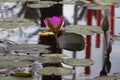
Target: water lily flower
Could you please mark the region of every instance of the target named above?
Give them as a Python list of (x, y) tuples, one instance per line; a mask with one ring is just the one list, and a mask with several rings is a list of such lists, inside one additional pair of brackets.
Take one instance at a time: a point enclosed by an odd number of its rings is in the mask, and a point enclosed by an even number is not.
[(54, 16), (50, 18), (45, 18), (44, 22), (47, 28), (48, 27), (54, 34), (55, 32), (55, 34), (59, 32), (61, 28), (64, 24), (64, 20), (62, 16), (60, 17)]

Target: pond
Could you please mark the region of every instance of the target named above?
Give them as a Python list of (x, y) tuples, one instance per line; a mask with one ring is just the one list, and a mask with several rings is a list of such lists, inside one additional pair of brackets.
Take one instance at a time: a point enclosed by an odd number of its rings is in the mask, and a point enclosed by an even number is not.
[[(107, 39), (109, 40), (105, 40), (105, 34), (101, 33), (95, 33), (91, 35), (85, 35), (88, 33), (86, 32), (85, 31), (86, 34), (82, 34), (82, 32), (76, 35), (70, 33), (70, 34), (65, 33), (64, 35), (60, 35), (60, 46), (66, 48), (60, 50), (64, 55), (45, 55), (42, 53), (46, 53), (49, 51), (44, 48), (49, 48), (46, 45), (48, 43), (53, 46), (54, 42), (54, 39), (50, 37), (50, 39), (49, 37), (46, 44), (46, 41), (42, 41), (45, 45), (36, 45), (39, 41), (40, 34), (42, 34), (42, 31), (45, 30), (41, 25), (41, 21), (36, 22), (33, 18), (38, 19), (39, 16), (32, 16), (29, 18), (33, 20), (39, 25), (24, 27), (18, 28), (10, 30), (1, 30), (0, 33), (5, 35), (1, 35), (1, 45), (2, 47), (7, 45), (8, 50), (7, 53), (5, 49), (4, 53), (9, 56), (2, 60), (3, 55), (3, 51), (1, 51), (1, 57), (0, 55), (1, 62), (0, 63), (1, 68), (0, 72), (4, 71), (6, 68), (4, 70), (2, 62), (12, 60), (11, 58), (17, 59), (15, 61), (10, 64), (18, 64), (11, 68), (9, 65), (10, 71), (9, 73), (9, 70), (7, 74), (5, 71), (5, 74), (1, 73), (2, 77), (4, 75), (11, 75), (11, 71), (19, 70), (24, 71), (23, 65), (24, 67), (25, 65), (25, 71), (27, 66), (28, 68), (28, 63), (31, 64), (35, 59), (34, 65), (30, 66), (31, 67), (26, 69), (33, 69), (34, 76), (32, 77), (35, 79), (31, 79), (30, 75), (29, 73), (29, 78), (24, 80), (76, 80), (93, 80), (95, 77), (104, 76), (110, 77), (110, 80), (116, 80), (113, 78), (117, 78), (113, 75), (116, 73), (120, 73), (120, 68), (119, 70), (120, 63), (119, 58), (120, 60), (120, 55), (119, 51), (120, 47), (120, 22), (119, 16), (120, 12), (120, 7), (115, 7), (114, 24), (114, 34), (110, 35), (112, 34), (107, 33), (108, 38)], [(92, 21), (89, 23), (86, 18), (87, 14), (86, 15), (87, 11), (83, 6), (76, 6), (73, 4), (64, 4), (63, 6), (62, 13), (63, 17), (64, 15), (65, 22), (65, 26), (73, 25), (71, 26), (73, 27), (77, 27), (77, 25), (87, 25), (85, 24), (97, 26), (96, 25), (101, 25), (105, 18), (103, 17), (107, 16), (109, 20), (108, 20), (110, 25), (111, 25), (109, 16), (111, 15), (106, 13), (110, 13), (109, 10), (102, 10), (102, 15), (101, 22), (98, 24), (96, 22), (97, 20), (95, 16), (92, 16)], [(15, 5), (15, 8), (10, 11), (11, 8), (5, 12), (1, 13), (1, 17), (10, 17), (15, 16), (16, 23), (17, 21), (15, 14), (16, 15), (22, 9), (21, 4), (23, 3), (12, 3), (12, 8), (15, 4), (19, 5), (16, 7)], [(71, 50), (70, 50), (62, 45), (61, 44), (70, 42), (74, 41), (78, 42), (76, 41), (80, 40), (79, 44), (81, 45), (79, 49), (79, 50), (76, 50), (76, 45), (70, 44), (73, 46), (69, 48), (73, 49)], [(43, 70), (43, 65), (45, 68), (46, 64), (46, 61), (57, 62), (53, 65), (57, 66), (56, 65), (60, 67), (61, 65), (67, 68), (59, 68), (53, 67), (49, 69), (48, 68), (48, 72)], [(110, 40), (111, 42), (110, 46), (107, 46), (108, 47), (110, 47), (110, 51), (109, 55), (105, 55), (106, 45), (106, 44), (110, 44), (105, 42)], [(0, 78), (0, 80), (9, 80), (10, 77), (11, 79), (12, 80), (19, 80), (24, 79), (19, 76), (19, 79), (16, 78), (16, 79), (12, 76), (8, 76), (8, 78)], [(41, 55), (47, 57), (53, 56), (57, 56), (58, 59), (53, 59), (54, 60), (49, 59), (47, 60), (41, 57)], [(79, 59), (91, 59), (87, 61), (89, 62), (79, 62), (78, 63)], [(65, 56), (64, 61), (61, 62), (61, 58), (59, 61), (59, 57), (60, 58)], [(32, 14), (34, 13), (28, 11), (26, 14)], [(82, 9), (86, 10), (84, 13), (82, 15)], [(15, 56), (11, 57), (9, 54), (10, 52), (13, 56), (15, 53)], [(107, 80), (107, 78), (105, 79), (94, 79), (97, 80)], [(53, 36), (53, 33), (49, 33), (49, 36)], [(10, 3), (4, 3), (6, 6), (6, 4), (10, 6)], [(39, 53), (41, 54), (28, 54), (30, 53)], [(68, 73), (63, 71), (67, 69), (68, 69)], [(83, 19), (79, 19), (81, 14)], [(117, 35), (118, 37), (116, 40), (116, 36), (114, 37), (113, 35)], [(40, 73), (43, 74), (47, 74), (47, 75), (48, 76), (44, 75), (40, 75)], [(23, 18), (23, 15), (25, 18), (25, 14), (21, 14)], [(78, 33), (79, 30), (76, 30), (76, 33)], [(54, 50), (51, 52), (56, 53)], [(26, 15), (26, 18), (30, 17)], [(28, 58), (27, 56), (22, 56), (24, 55), (28, 55)], [(51, 67), (51, 63), (46, 66), (50, 65)], [(71, 38), (66, 38), (68, 36)], [(17, 54), (20, 57), (16, 56), (16, 55)], [(80, 66), (79, 65), (78, 67), (79, 63), (81, 63)], [(11, 14), (6, 14), (6, 13), (10, 13)], [(30, 58), (29, 56), (33, 55)], [(49, 74), (51, 74), (49, 77), (48, 73)], [(45, 15), (43, 16), (47, 16), (49, 15)], [(74, 30), (71, 32), (75, 32)], [(95, 31), (93, 30), (93, 32), (97, 32)], [(84, 41), (82, 40), (84, 37)], [(66, 58), (70, 58), (70, 60), (68, 59)], [(41, 70), (41, 72), (38, 71)], [(65, 75), (63, 75), (61, 74), (65, 74)], [(70, 74), (68, 75), (66, 75), (66, 74)], [(40, 17), (43, 18), (45, 17)], [(80, 38), (77, 37), (79, 36)], [(10, 43), (12, 44), (7, 44)], [(13, 44), (15, 45), (10, 45)], [(24, 45), (19, 45), (22, 44)], [(17, 52), (12, 52), (15, 51)], [(10, 62), (6, 63), (7, 64)], [(76, 65), (78, 66), (73, 66)], [(58, 72), (60, 71), (61, 73)], [(59, 49), (58, 52), (59, 53)]]

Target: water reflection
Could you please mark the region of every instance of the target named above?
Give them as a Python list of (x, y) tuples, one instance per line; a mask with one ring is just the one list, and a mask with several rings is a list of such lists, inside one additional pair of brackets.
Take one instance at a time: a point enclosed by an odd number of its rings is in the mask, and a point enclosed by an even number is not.
[[(70, 53), (77, 54), (70, 57), (74, 58), (75, 58), (75, 57), (80, 59), (81, 58), (89, 58), (93, 60), (94, 61), (94, 65), (83, 68), (78, 69), (78, 68), (73, 67), (73, 71), (74, 69), (76, 73), (74, 73), (72, 78), (75, 79), (79, 79), (80, 75), (79, 73), (84, 73), (85, 77), (90, 78), (92, 78), (98, 76), (113, 74), (113, 73), (120, 72), (118, 67), (116, 66), (119, 66), (119, 53), (118, 49), (119, 51), (119, 46), (115, 44), (113, 44), (113, 51), (108, 52), (108, 53), (112, 52), (110, 53), (112, 54), (106, 55), (105, 56), (103, 51), (106, 46), (105, 44), (104, 46), (104, 38), (103, 34), (98, 34), (98, 33), (93, 35), (89, 35), (85, 36), (86, 40), (86, 46), (85, 50), (81, 51), (73, 52), (70, 51), (66, 54), (71, 55)], [(44, 38), (44, 37), (41, 36), (42, 39), (41, 40), (39, 43), (39, 44), (43, 43), (41, 44), (48, 44), (53, 46), (50, 48), (51, 52), (56, 52), (56, 51), (57, 50), (57, 52), (59, 52), (63, 51), (60, 49), (56, 49), (56, 44), (57, 43), (54, 43), (54, 37), (55, 36), (49, 36), (48, 40), (46, 42)], [(51, 75), (49, 76), (44, 75), (43, 77), (42, 75), (42, 79), (45, 80), (62, 80), (62, 77), (60, 76)], [(97, 11), (98, 14), (97, 15), (97, 25), (99, 26), (101, 22), (101, 17), (98, 17), (101, 13), (100, 11)], [(92, 21), (91, 16), (91, 12), (89, 9), (90, 14), (88, 15), (89, 19), (88, 17), (88, 22), (86, 21), (88, 25), (91, 25)], [(62, 66), (60, 62), (60, 65), (59, 63), (57, 64), (43, 64), (44, 68), (46, 66), (52, 65), (50, 66)], [(74, 24), (77, 24), (76, 22), (76, 20)], [(87, 75), (89, 74), (89, 76), (85, 76)], [(83, 10), (85, 10), (84, 8)], [(79, 24), (81, 23), (77, 23)], [(55, 45), (53, 45), (53, 44), (55, 44)], [(115, 68), (115, 72), (114, 70)], [(49, 41), (51, 42), (48, 42)], [(81, 57), (82, 56), (84, 57)]]

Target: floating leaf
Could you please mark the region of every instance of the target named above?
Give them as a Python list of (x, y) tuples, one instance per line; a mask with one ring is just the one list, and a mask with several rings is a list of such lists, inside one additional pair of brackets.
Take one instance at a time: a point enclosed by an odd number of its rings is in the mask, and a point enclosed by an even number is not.
[(119, 0), (96, 0), (95, 2), (101, 5), (110, 5), (114, 4), (119, 3)]
[(104, 17), (101, 27), (102, 25), (102, 29), (104, 32), (108, 31), (109, 27), (109, 22), (107, 17), (106, 16)]
[(63, 62), (63, 58), (68, 57), (66, 54), (56, 53), (44, 53), (46, 54), (42, 54), (40, 59), (41, 63), (59, 63)]
[(1, 61), (0, 64), (1, 67), (28, 67), (33, 65), (33, 62), (29, 61), (22, 61), (14, 60), (12, 61)]
[(27, 19), (23, 18), (15, 18), (11, 17), (13, 18), (0, 18), (1, 19), (0, 24), (0, 28), (4, 30), (8, 29), (12, 29), (24, 26), (28, 26), (35, 25), (35, 23)]
[(11, 54), (12, 55), (0, 55), (0, 61), (12, 61), (14, 60), (23, 61), (21, 60), (26, 61), (32, 61), (36, 60), (36, 58), (32, 56), (19, 55), (15, 55)]
[(115, 80), (115, 77), (113, 76), (100, 76), (102, 77), (97, 77), (92, 80)]
[(57, 2), (55, 1), (39, 1), (39, 3), (44, 4), (49, 4), (54, 5), (52, 4), (57, 4)]
[(118, 41), (120, 41), (120, 35), (114, 35), (113, 38), (114, 39)]
[(100, 2), (95, 2), (101, 5), (113, 5), (113, 3), (111, 2), (104, 2), (98, 1)]
[(69, 59), (64, 59), (64, 63), (68, 65), (79, 67), (81, 66), (85, 67), (83, 66), (89, 66), (93, 64), (93, 61), (90, 59), (79, 59), (71, 58), (67, 58)]
[(63, 62), (63, 59), (62, 58), (52, 57), (41, 57), (40, 60), (41, 63), (59, 63)]
[(26, 72), (22, 71), (24, 72), (19, 71), (17, 72), (12, 73), (13, 76), (18, 77), (32, 77), (32, 74), (30, 72)]
[(20, 77), (8, 76), (0, 76), (0, 80), (33, 80), (33, 78), (31, 77)]
[(92, 35), (93, 33), (93, 32), (86, 30), (82, 28), (81, 29), (79, 25), (69, 25), (71, 26), (66, 26), (65, 29), (66, 32), (74, 33), (86, 35)]
[(75, 1), (80, 1), (86, 3), (90, 3), (90, 1), (86, 0), (77, 0)]
[(8, 49), (11, 50), (12, 50), (19, 53), (46, 53), (50, 51), (46, 49), (50, 47), (48, 46), (35, 44), (15, 44), (13, 45), (8, 46)]
[(34, 4), (36, 3), (32, 4), (28, 4), (27, 6), (33, 8), (46, 8), (51, 6), (51, 4), (47, 4), (46, 2), (46, 4), (38, 3)]
[(75, 4), (77, 2), (73, 1), (60, 1), (57, 3), (62, 4)]
[(55, 74), (53, 73), (57, 70), (56, 67), (46, 67), (41, 69), (40, 69), (39, 73), (43, 75), (50, 75)]
[(81, 35), (73, 33), (66, 33), (64, 34), (58, 38), (58, 41), (61, 48), (73, 51), (80, 51), (84, 49), (85, 45), (84, 37)]
[(72, 74), (72, 70), (68, 68), (62, 67), (45, 67), (41, 69), (40, 69), (39, 73), (42, 75), (68, 75)]
[(31, 1), (38, 1), (36, 0), (0, 0), (0, 2), (14, 2), (21, 1), (19, 2)]
[(61, 58), (68, 57), (66, 54), (56, 53), (47, 53), (40, 55), (43, 57), (49, 57), (47, 58), (52, 57)]
[(42, 31), (42, 33), (41, 31), (39, 35), (42, 36), (46, 36), (53, 35), (54, 37), (54, 33), (52, 32), (46, 31)]
[(55, 73), (55, 75), (68, 75), (72, 74), (72, 70), (68, 68), (62, 67), (57, 68), (57, 71)]
[(102, 31), (101, 27), (96, 26), (82, 25), (68, 25), (70, 26), (66, 26), (65, 29), (66, 32), (70, 32), (80, 34), (87, 35), (91, 35), (95, 32), (98, 33), (102, 33)]
[(114, 75), (117, 79), (118, 80), (120, 79), (120, 73), (114, 73)]
[(88, 9), (97, 10), (104, 10), (109, 9), (109, 6), (91, 6), (87, 8), (90, 8)]
[(0, 65), (2, 67), (27, 67), (33, 65), (33, 61), (37, 60), (36, 59), (35, 57), (22, 55), (16, 56), (18, 55), (7, 55), (3, 56), (5, 55), (0, 55), (0, 62), (1, 60)]

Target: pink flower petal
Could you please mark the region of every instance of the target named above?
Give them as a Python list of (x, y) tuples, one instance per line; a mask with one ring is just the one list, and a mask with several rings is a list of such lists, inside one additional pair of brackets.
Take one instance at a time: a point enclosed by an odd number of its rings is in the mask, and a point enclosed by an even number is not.
[(53, 24), (54, 27), (58, 27), (59, 24), (61, 20), (61, 19), (62, 18), (58, 17), (55, 16), (51, 18), (47, 18), (50, 20), (51, 24)]

